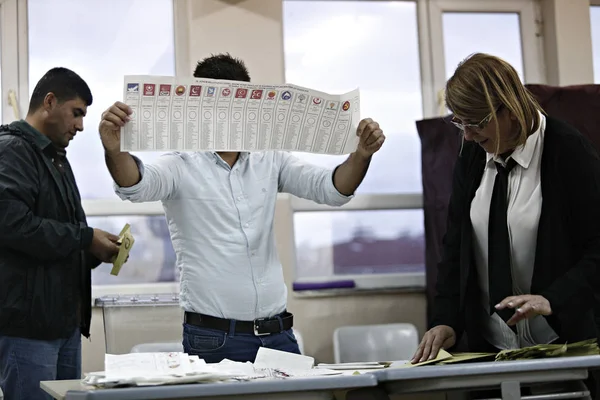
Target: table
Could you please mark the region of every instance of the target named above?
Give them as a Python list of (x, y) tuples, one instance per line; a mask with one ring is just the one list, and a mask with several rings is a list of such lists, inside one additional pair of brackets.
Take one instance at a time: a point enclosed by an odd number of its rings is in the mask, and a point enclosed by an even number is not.
[(600, 356), (584, 356), (582, 357), (565, 357), (530, 360), (472, 363), (451, 365), (428, 366), (409, 368), (389, 368), (373, 372), (382, 388), (389, 394), (401, 394), (423, 392), (460, 390), (468, 390), (486, 388), (492, 388), (501, 389), (503, 399), (521, 399), (520, 390), (521, 385), (585, 380), (588, 376), (588, 370), (600, 368)]
[[(331, 399), (334, 391), (349, 390), (361, 399), (379, 399), (390, 394), (403, 394), (424, 392), (500, 388), (504, 399), (519, 399), (521, 385), (575, 381), (582, 381), (586, 379), (590, 369), (600, 368), (600, 356), (585, 356), (513, 361), (475, 363), (407, 368), (386, 368), (359, 375), (345, 375), (277, 380), (261, 380), (246, 382), (220, 383), (118, 389), (90, 390), (81, 387), (79, 380), (69, 381), (49, 381), (41, 382), (41, 387), (57, 399), (72, 400), (88, 399), (107, 400), (175, 399), (184, 400), (214, 398), (220, 400), (238, 399), (244, 395), (244, 400), (273, 399), (300, 400)], [(580, 398), (585, 394), (580, 390)]]
[(81, 386), (80, 380), (52, 381), (41, 381), (41, 388), (56, 399), (65, 400), (138, 400), (161, 399), (175, 399), (184, 400), (214, 398), (220, 400), (238, 399), (244, 395), (244, 400), (273, 399), (305, 400), (322, 399), (333, 399), (333, 391), (341, 391), (359, 388), (374, 387), (378, 384), (376, 377), (370, 373), (362, 375), (344, 375), (309, 377), (271, 380), (261, 380), (242, 382), (230, 382), (165, 386), (137, 387), (114, 389), (87, 389)]

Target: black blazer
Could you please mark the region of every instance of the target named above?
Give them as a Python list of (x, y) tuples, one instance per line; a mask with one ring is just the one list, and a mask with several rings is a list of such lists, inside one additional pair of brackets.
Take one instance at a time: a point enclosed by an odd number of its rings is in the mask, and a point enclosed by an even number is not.
[[(571, 126), (561, 121), (548, 117), (545, 132), (541, 165), (541, 184), (543, 200), (538, 232), (534, 270), (531, 287), (531, 294), (540, 294), (550, 301), (553, 314), (546, 318), (561, 340), (569, 342), (597, 337), (595, 311), (600, 289), (599, 281), (600, 253), (600, 158), (589, 140)], [(482, 179), (486, 158), (486, 152), (474, 142), (467, 142), (464, 146), (455, 166), (452, 191), (449, 208), (447, 230), (444, 238), (442, 260), (439, 265), (431, 326), (448, 325), (456, 331), (458, 343), (462, 334), (466, 332), (470, 351), (484, 350), (489, 347), (480, 334), (481, 330), (477, 310), (481, 302), (474, 263), (470, 214), (471, 203)]]

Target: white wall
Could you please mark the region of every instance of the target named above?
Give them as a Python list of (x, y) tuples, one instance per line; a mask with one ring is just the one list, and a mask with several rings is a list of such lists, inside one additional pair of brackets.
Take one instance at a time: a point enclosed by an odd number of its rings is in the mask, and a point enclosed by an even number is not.
[(188, 27), (189, 31), (187, 45), (190, 75), (197, 61), (212, 54), (227, 52), (245, 61), (249, 69), (252, 81), (258, 83), (284, 83), (284, 71), (282, 25), (282, 0), (176, 0), (181, 2), (189, 21)]
[(589, 0), (541, 0), (541, 6), (542, 10), (544, 45), (547, 84), (551, 85), (562, 86), (593, 83), (594, 79)]

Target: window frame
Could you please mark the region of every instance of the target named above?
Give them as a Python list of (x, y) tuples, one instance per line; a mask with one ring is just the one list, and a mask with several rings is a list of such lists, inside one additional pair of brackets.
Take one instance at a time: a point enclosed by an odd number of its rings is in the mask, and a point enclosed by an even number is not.
[[(411, 193), (405, 192), (390, 194), (358, 194), (348, 203), (340, 207), (335, 207), (319, 204), (291, 195), (279, 195), (283, 196), (289, 196), (292, 214), (291, 219), (291, 237), (294, 238), (293, 214), (297, 212), (358, 211), (389, 210), (405, 210), (422, 209), (423, 205), (422, 193)], [(371, 290), (375, 291), (390, 290), (411, 290), (422, 291), (425, 286), (425, 273), (392, 273), (390, 274), (374, 274), (333, 276), (333, 277), (354, 280), (357, 289), (345, 290), (338, 290), (292, 291), (294, 296), (301, 297), (309, 297), (327, 295), (342, 295), (359, 290)], [(416, 3), (417, 33), (417, 39), (419, 46), (419, 58), (421, 79), (422, 111), (424, 117), (434, 114), (431, 108), (432, 100), (432, 90), (425, 90), (432, 85), (427, 80), (431, 66), (430, 42), (428, 30), (427, 7), (427, 0), (386, 0), (390, 1), (402, 1)], [(298, 278), (294, 277), (293, 282), (316, 282), (326, 280), (331, 280), (331, 277)], [(296, 248), (294, 244), (293, 251), (293, 268), (294, 276), (297, 268)], [(281, 0), (288, 2), (306, 0)], [(366, 0), (348, 0), (352, 1), (368, 1)], [(337, 1), (335, 0), (322, 0), (326, 1)]]
[[(591, 13), (591, 7), (600, 9), (600, 0), (590, 0), (590, 15)], [(592, 39), (592, 61), (594, 61), (594, 43)], [(594, 81), (599, 81), (600, 78), (595, 76), (594, 77)], [(596, 67), (594, 64), (592, 67), (594, 70), (595, 72)]]
[[(28, 29), (27, 2), (22, 0), (0, 0), (0, 41), (1, 51), (0, 55), (1, 81), (2, 90), (0, 91), (2, 108), (2, 123), (5, 124), (24, 117), (28, 108), (29, 93), (28, 80)], [(17, 100), (13, 108), (11, 104), (11, 99)]]
[[(189, 34), (190, 30), (188, 17), (190, 4), (188, 0), (172, 0), (173, 4), (175, 70), (177, 76), (190, 76), (190, 51)], [(88, 217), (101, 216), (136, 215), (152, 216), (157, 215), (163, 215), (164, 211), (160, 202), (146, 203), (135, 203), (120, 201), (115, 194), (115, 198), (105, 199), (82, 200), (82, 205)], [(18, 37), (22, 39), (18, 49), (20, 54), (19, 64), (20, 70), (19, 76), (20, 80), (19, 89), (22, 94), (19, 99), (25, 99), (23, 109), (26, 113), (29, 95), (28, 82), (28, 50), (27, 41), (28, 35), (27, 14), (28, 0), (0, 0), (0, 7), (7, 3), (18, 3), (19, 17)], [(2, 64), (2, 90), (4, 93), (4, 64)], [(2, 56), (2, 62), (6, 59)]]
[[(133, 203), (116, 198), (108, 199), (82, 200), (82, 205), (87, 217), (119, 216), (128, 215), (150, 216), (165, 215), (161, 202)], [(189, 0), (173, 0), (175, 72), (177, 76), (189, 76), (191, 70), (189, 33), (190, 29), (189, 22), (190, 4)], [(140, 295), (162, 293), (179, 293), (179, 282), (155, 282), (151, 283), (114, 285), (92, 285), (92, 299), (115, 294), (124, 295)]]
[[(443, 11), (520, 12), (521, 21), (533, 19), (536, 24), (521, 24), (525, 70), (526, 78), (544, 76), (541, 38), (536, 36), (533, 56), (527, 56), (531, 43), (525, 44), (526, 37), (531, 37), (541, 21), (539, 8), (534, 0), (482, 0), (475, 2), (464, 0), (395, 0), (416, 2), (416, 12), (419, 48), (423, 118), (431, 118), (441, 114), (437, 87), (442, 87), (445, 80), (443, 49), (443, 34), (441, 26), (441, 16)], [(1, 94), (3, 123), (14, 120), (14, 113), (8, 102), (9, 91), (13, 90), (17, 96), (20, 117), (24, 117), (28, 107), (29, 87), (27, 0), (0, 0), (2, 90)], [(374, 194), (359, 194), (347, 205), (337, 208), (317, 204), (285, 194), (278, 195), (279, 200), (288, 200), (292, 210), (291, 221), (283, 222), (293, 242), (293, 212), (368, 210), (382, 210), (423, 209), (422, 193)], [(189, 17), (191, 4), (190, 0), (173, 0), (174, 36), (176, 75), (187, 76), (192, 68)], [(164, 211), (160, 202), (139, 204), (122, 201), (116, 198), (82, 201), (87, 216), (141, 215), (145, 216), (164, 215)], [(423, 290), (425, 284), (425, 274), (393, 274), (377, 275), (357, 276), (376, 291), (389, 286), (390, 278), (394, 282), (393, 289)], [(117, 293), (123, 294), (168, 292), (178, 290), (179, 282), (118, 285), (93, 285), (93, 297)], [(296, 269), (296, 259), (294, 246), (292, 270)], [(600, 5), (600, 0), (591, 0), (591, 5)], [(294, 295), (303, 296), (308, 294), (295, 291)], [(281, 0), (286, 1), (305, 1), (301, 0)]]
[(296, 277), (297, 265), (297, 249), (295, 245), (295, 238), (293, 217), (295, 213), (306, 212), (331, 211), (335, 212), (348, 211), (419, 210), (423, 208), (423, 199), (421, 193), (405, 193), (401, 194), (357, 195), (348, 203), (340, 207), (317, 204), (313, 202), (290, 195), (291, 219), (291, 234), (293, 246), (293, 269), (294, 275), (293, 282), (301, 283), (329, 281), (336, 279), (353, 280), (357, 288), (349, 289), (320, 289), (308, 291), (299, 291), (291, 290), (295, 297), (319, 297), (325, 295), (337, 296), (350, 294), (359, 291), (371, 291), (378, 292), (391, 290), (412, 291), (422, 292), (426, 285), (426, 278), (425, 273), (394, 273), (350, 275), (339, 275), (299, 278)]
[(437, 110), (430, 116), (442, 116), (446, 112), (441, 94), (446, 82), (443, 28), (443, 14), (447, 12), (513, 13), (519, 14), (522, 53), (525, 82), (543, 84), (547, 82), (546, 72), (544, 66), (543, 37), (541, 33), (542, 18), (540, 4), (534, 0), (480, 0), (476, 2), (465, 0), (427, 0), (420, 0), (423, 6), (428, 6), (427, 21), (421, 21), (428, 24), (430, 37), (431, 67), (429, 74), (430, 84), (429, 88), (434, 91), (428, 95), (436, 103), (428, 105), (429, 109)]
[[(444, 43), (442, 22), (443, 12), (515, 12), (519, 14), (525, 77), (526, 81), (546, 82), (543, 58), (543, 44), (538, 31), (541, 18), (541, 11), (534, 0), (483, 0), (476, 2), (464, 0), (416, 0), (416, 10), (421, 78), (421, 90), (423, 113), (423, 118), (431, 118), (444, 115), (446, 111), (440, 93), (446, 81), (445, 70)], [(291, 204), (292, 212), (338, 211), (399, 210), (423, 209), (423, 193), (396, 193), (398, 194), (358, 195), (349, 203), (341, 207), (332, 207), (318, 204), (291, 196)], [(398, 289), (423, 289), (425, 285), (425, 273), (421, 274), (369, 274), (361, 276), (343, 276), (344, 279), (355, 279), (358, 287), (379, 290), (383, 288)], [(327, 277), (315, 277), (317, 278), (295, 279), (294, 282), (309, 282), (322, 280)], [(293, 291), (295, 296), (304, 296), (320, 295), (317, 290), (313, 294)], [(522, 22), (528, 20), (535, 23), (529, 24)], [(330, 293), (340, 293), (329, 289)], [(300, 0), (283, 0), (287, 1), (302, 1)], [(298, 260), (294, 253), (294, 261)]]
[[(9, 103), (9, 94), (11, 90), (15, 93), (18, 106), (18, 118), (24, 118), (28, 110), (29, 92), (28, 0), (0, 0), (0, 43), (1, 47), (0, 62), (2, 88), (0, 92), (2, 104), (2, 123), (9, 123), (17, 119), (12, 107)], [(188, 0), (173, 0), (175, 71), (178, 76), (189, 76), (190, 72), (189, 13), (190, 4)], [(135, 215), (145, 216), (164, 215), (164, 211), (160, 202), (138, 204), (122, 201), (116, 198), (106, 199), (82, 200), (82, 205), (87, 217), (104, 216)], [(130, 284), (118, 285), (92, 285), (92, 297), (96, 298), (117, 293), (121, 295), (165, 293), (175, 293), (179, 291), (179, 282), (163, 283)]]

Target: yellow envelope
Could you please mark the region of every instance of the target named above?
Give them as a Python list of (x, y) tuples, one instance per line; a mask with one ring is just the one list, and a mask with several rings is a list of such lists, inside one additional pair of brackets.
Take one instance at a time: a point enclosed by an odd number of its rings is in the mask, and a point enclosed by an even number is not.
[(497, 353), (454, 353), (451, 358), (444, 360), (440, 361), (440, 364), (450, 364), (470, 361), (472, 360), (489, 358), (493, 360)]
[(415, 367), (432, 364), (438, 363), (438, 362), (452, 358), (452, 355), (446, 351), (442, 349), (440, 349), (437, 355), (434, 359), (421, 362), (413, 364), (410, 361), (406, 363), (394, 368), (408, 368)]
[(120, 233), (118, 242), (120, 246), (119, 252), (113, 263), (113, 267), (111, 271), (111, 275), (118, 275), (122, 266), (126, 261), (132, 248), (135, 241), (131, 233), (129, 224), (126, 224)]

